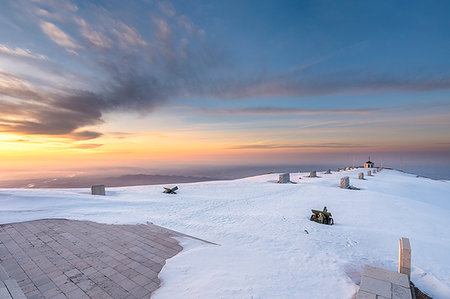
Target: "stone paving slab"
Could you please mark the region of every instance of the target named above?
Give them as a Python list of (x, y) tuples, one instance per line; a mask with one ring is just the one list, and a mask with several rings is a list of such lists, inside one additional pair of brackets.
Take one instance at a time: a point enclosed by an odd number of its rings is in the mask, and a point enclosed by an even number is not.
[(412, 295), (409, 280), (407, 275), (372, 266), (365, 264), (361, 280), (360, 290), (357, 295), (357, 299), (381, 298), (404, 299), (411, 299)]
[(45, 219), (33, 221), (0, 225), (0, 263), (11, 279), (16, 281), (27, 298), (148, 298), (161, 285), (158, 275), (167, 260), (183, 249), (173, 237), (183, 235), (154, 225), (112, 225), (62, 219)]
[(8, 290), (9, 293), (12, 299), (26, 299), (26, 298), (23, 292), (17, 283), (16, 280), (10, 279), (2, 281)]
[(374, 278), (380, 280), (386, 281), (408, 288), (410, 287), (410, 283), (407, 275), (399, 275), (399, 273), (380, 268), (369, 265), (365, 265), (364, 268), (364, 273), (363, 275)]

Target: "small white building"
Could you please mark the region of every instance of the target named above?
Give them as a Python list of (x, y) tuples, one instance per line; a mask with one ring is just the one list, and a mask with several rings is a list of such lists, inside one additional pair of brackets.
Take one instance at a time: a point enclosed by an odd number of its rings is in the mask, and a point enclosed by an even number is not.
[(374, 168), (374, 163), (370, 161), (370, 156), (368, 160), (368, 161), (364, 163), (364, 168)]

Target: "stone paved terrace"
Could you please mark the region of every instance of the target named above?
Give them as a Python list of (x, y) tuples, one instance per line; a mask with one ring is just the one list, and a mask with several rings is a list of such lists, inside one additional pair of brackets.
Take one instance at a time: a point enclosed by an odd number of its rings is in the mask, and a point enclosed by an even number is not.
[(154, 225), (110, 225), (91, 222), (60, 219), (50, 219), (0, 225), (0, 263), (11, 280), (15, 280), (28, 298), (148, 298), (160, 285), (158, 275), (167, 260), (183, 249), (173, 237), (183, 235)]

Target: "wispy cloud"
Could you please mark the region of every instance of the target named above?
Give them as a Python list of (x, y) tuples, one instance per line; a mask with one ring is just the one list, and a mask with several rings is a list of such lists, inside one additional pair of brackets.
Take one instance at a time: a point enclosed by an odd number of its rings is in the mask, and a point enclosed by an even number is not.
[(270, 107), (248, 107), (244, 108), (224, 109), (215, 109), (200, 107), (184, 107), (189, 109), (190, 108), (202, 112), (210, 114), (229, 115), (237, 115), (241, 114), (246, 115), (259, 115), (264, 116), (269, 115), (302, 115), (325, 114), (369, 114), (374, 113), (380, 111), (379, 109), (310, 109), (292, 108)]
[(136, 46), (146, 46), (147, 42), (142, 38), (136, 29), (120, 21), (116, 23), (116, 27), (111, 29), (112, 33), (117, 37), (120, 44), (125, 47)]
[(55, 10), (63, 10), (63, 11), (67, 10), (73, 12), (79, 11), (78, 10), (78, 6), (74, 4), (73, 5), (70, 1), (62, 0), (31, 0), (31, 2), (36, 3)]
[(117, 139), (123, 139), (134, 135), (134, 133), (126, 132), (108, 132), (107, 135)]
[(73, 146), (73, 148), (80, 149), (93, 149), (98, 148), (104, 145), (102, 144), (93, 143), (89, 143), (87, 144), (78, 144)]
[(227, 149), (313, 149), (336, 148), (365, 148), (370, 146), (362, 144), (342, 143), (330, 143), (308, 144), (279, 144), (261, 143), (256, 144), (252, 144), (236, 145)]
[(169, 17), (173, 17), (176, 13), (175, 9), (171, 3), (167, 1), (163, 1), (158, 3), (159, 8), (162, 12), (165, 15)]
[(14, 56), (26, 58), (28, 58), (40, 60), (45, 60), (49, 58), (44, 55), (32, 53), (29, 49), (15, 48), (10, 48), (2, 44), (0, 44), (0, 54), (4, 54)]
[(310, 75), (306, 73), (298, 74), (294, 76), (285, 74), (279, 75), (267, 75), (257, 78), (240, 78), (240, 80), (233, 80), (225, 81), (222, 87), (216, 90), (218, 95), (227, 98), (256, 98), (279, 97), (298, 97), (317, 96), (335, 94), (357, 94), (391, 92), (418, 92), (422, 91), (446, 89), (450, 88), (450, 77), (429, 77), (425, 78), (418, 76), (401, 77), (385, 74), (366, 72), (359, 70), (346, 70), (333, 73), (329, 73), (320, 75)]
[(52, 41), (61, 46), (65, 48), (75, 54), (74, 49), (82, 48), (81, 47), (81, 46), (75, 42), (73, 38), (72, 38), (59, 28), (59, 27), (52, 23), (44, 21), (42, 21), (40, 25), (40, 26), (42, 30)]
[(110, 48), (112, 45), (112, 40), (100, 32), (95, 31), (92, 27), (90, 27), (84, 19), (80, 18), (75, 18), (76, 23), (81, 27), (81, 31), (82, 35), (86, 40), (89, 43), (93, 46), (100, 49)]

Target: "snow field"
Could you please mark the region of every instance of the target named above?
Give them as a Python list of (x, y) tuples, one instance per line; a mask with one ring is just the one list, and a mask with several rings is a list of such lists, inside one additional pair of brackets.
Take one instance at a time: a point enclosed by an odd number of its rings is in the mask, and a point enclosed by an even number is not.
[[(432, 180), (387, 169), (363, 180), (357, 180), (359, 169), (329, 174), (318, 172), (319, 178), (306, 178), (309, 173), (291, 174), (291, 180), (298, 184), (276, 184), (279, 174), (270, 174), (236, 180), (181, 184), (177, 195), (162, 194), (162, 185), (131, 187), (107, 188), (107, 196), (91, 196), (88, 189), (0, 189), (0, 223), (4, 223), (47, 218), (63, 218), (111, 223), (141, 223), (150, 222), (219, 244), (219, 246), (209, 245), (187, 238), (179, 239), (185, 250), (168, 261), (160, 274), (163, 284), (153, 298), (351, 298), (358, 289), (359, 278), (365, 263), (396, 271), (398, 260), (398, 238), (409, 237), (412, 249), (412, 281), (423, 291), (436, 298), (450, 298), (450, 231), (448, 227), (450, 212), (450, 182)], [(321, 209), (326, 205), (336, 223), (332, 226), (323, 225), (309, 221), (312, 209)], [(362, 190), (345, 190), (338, 187), (341, 176), (350, 176), (350, 184)]]

